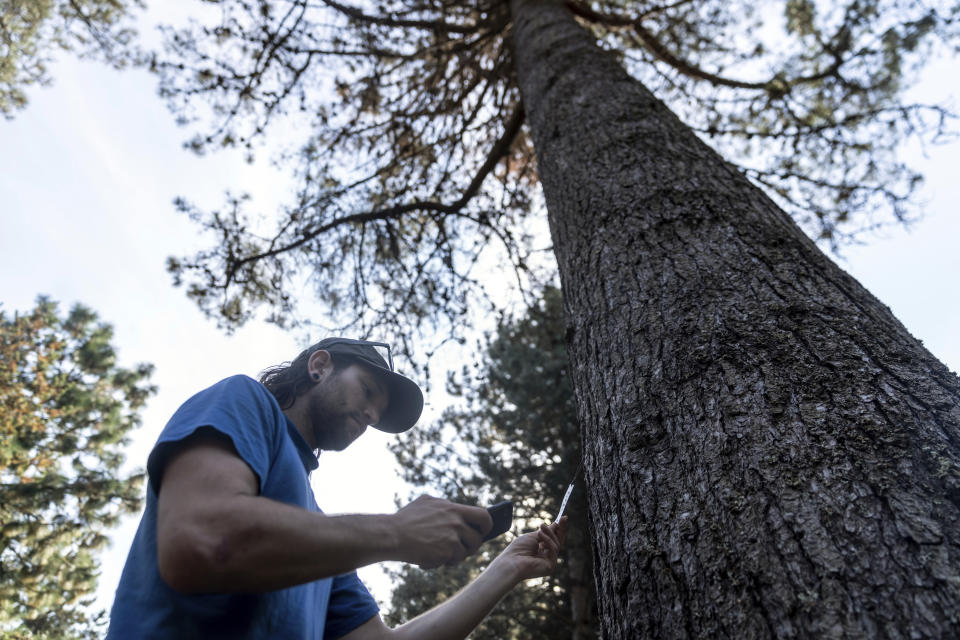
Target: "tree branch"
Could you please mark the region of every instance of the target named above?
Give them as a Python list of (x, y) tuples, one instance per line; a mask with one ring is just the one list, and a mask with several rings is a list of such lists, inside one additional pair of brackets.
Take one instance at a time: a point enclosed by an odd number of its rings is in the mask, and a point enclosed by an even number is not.
[(430, 30), (439, 33), (459, 33), (463, 34), (472, 33), (477, 30), (478, 25), (458, 25), (446, 23), (441, 21), (421, 20), (407, 20), (366, 14), (359, 9), (342, 4), (333, 0), (321, 0), (328, 6), (357, 21), (383, 26), (412, 28)]
[(506, 123), (505, 131), (491, 149), (485, 161), (459, 199), (449, 205), (432, 201), (416, 201), (383, 209), (350, 215), (333, 220), (304, 233), (294, 242), (260, 253), (230, 261), (224, 282), (225, 287), (231, 283), (237, 271), (246, 264), (277, 255), (298, 248), (319, 235), (344, 224), (353, 224), (400, 217), (413, 211), (424, 210), (447, 214), (457, 214), (478, 192), (483, 181), (496, 165), (500, 158), (507, 153), (514, 139), (519, 132), (524, 118), (523, 108), (518, 106)]
[(833, 50), (825, 50), (834, 57), (834, 63), (824, 71), (810, 76), (803, 76), (788, 80), (776, 76), (764, 82), (751, 82), (728, 78), (711, 73), (675, 55), (641, 24), (647, 13), (635, 18), (597, 12), (590, 7), (574, 0), (566, 0), (566, 6), (574, 14), (591, 22), (612, 27), (622, 27), (631, 28), (637, 36), (653, 55), (686, 76), (709, 81), (714, 85), (753, 90), (768, 90), (772, 88), (779, 92), (783, 91), (782, 83), (788, 86), (818, 81), (835, 75), (844, 62), (843, 57)]

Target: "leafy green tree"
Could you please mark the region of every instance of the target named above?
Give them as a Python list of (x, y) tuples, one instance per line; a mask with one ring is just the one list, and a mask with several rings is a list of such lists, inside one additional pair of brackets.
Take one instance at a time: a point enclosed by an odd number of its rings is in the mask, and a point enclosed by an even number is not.
[(141, 0), (4, 0), (0, 17), (0, 113), (9, 118), (28, 103), (25, 89), (34, 84), (45, 84), (51, 82), (48, 67), (56, 50), (72, 52), (84, 57), (101, 58), (118, 67), (125, 65), (133, 59), (131, 44), (135, 34), (129, 23), (133, 9), (144, 6)]
[[(532, 530), (556, 516), (563, 495), (580, 462), (579, 433), (565, 347), (560, 290), (548, 287), (539, 303), (530, 307), (520, 320), (501, 322), (495, 337), (485, 345), (483, 362), (450, 377), (448, 390), (463, 402), (446, 410), (439, 422), (407, 432), (392, 447), (407, 482), (430, 489), (452, 500), (492, 504), (506, 498), (515, 502), (513, 533)], [(581, 479), (567, 509), (569, 531), (559, 570), (546, 579), (511, 592), (471, 637), (492, 640), (558, 638), (582, 640), (596, 637), (593, 620), (595, 604), (584, 488)], [(429, 571), (406, 565), (395, 572), (389, 621), (399, 625), (448, 598), (480, 572), (507, 542), (500, 539), (486, 544), (481, 553), (456, 566)]]
[[(886, 307), (827, 258), (798, 225), (828, 243), (879, 220), (904, 218), (918, 178), (896, 153), (905, 137), (944, 132), (945, 111), (904, 102), (903, 94), (920, 64), (956, 42), (958, 4), (908, 0), (635, 2), (558, 0), (389, 0), (359, 7), (336, 0), (225, 0), (220, 22), (170, 34), (171, 59), (156, 61), (163, 93), (181, 114), (203, 118), (195, 149), (254, 144), (282, 119), (300, 139), (279, 158), (289, 160), (300, 183), (269, 229), (252, 219), (242, 193), (214, 213), (180, 202), (216, 236), (211, 249), (168, 265), (203, 309), (231, 328), (265, 304), (279, 323), (295, 320), (295, 302), (308, 278), (335, 321), (361, 333), (375, 323), (414, 353), (428, 336), (463, 335), (464, 317), (494, 303), (479, 296), (480, 269), (499, 259), (526, 286), (534, 247), (523, 240), (534, 222), (547, 220), (564, 298), (565, 333), (579, 418), (602, 636), (612, 638), (954, 637), (960, 635), (960, 411), (960, 381), (901, 326)], [(483, 274), (491, 293), (502, 294), (508, 280)], [(484, 254), (492, 242), (501, 242), (501, 256)]]
[(9, 638), (65, 638), (96, 637), (99, 618), (88, 613), (99, 572), (96, 554), (108, 541), (106, 533), (124, 515), (140, 508), (143, 473), (120, 474), (129, 432), (139, 424), (138, 411), (155, 389), (147, 383), (153, 366), (142, 364), (131, 370), (116, 366), (111, 326), (98, 322), (95, 312), (78, 304), (62, 318), (55, 303), (41, 296), (32, 312), (10, 316), (0, 311), (0, 604), (0, 634)]

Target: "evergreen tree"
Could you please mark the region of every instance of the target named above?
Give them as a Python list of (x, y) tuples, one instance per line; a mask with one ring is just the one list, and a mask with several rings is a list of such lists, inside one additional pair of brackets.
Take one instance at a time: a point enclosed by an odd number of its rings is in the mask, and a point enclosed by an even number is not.
[[(560, 508), (560, 501), (580, 462), (579, 430), (567, 368), (560, 290), (548, 287), (539, 303), (530, 307), (520, 320), (501, 322), (495, 337), (485, 345), (483, 362), (450, 377), (448, 390), (463, 403), (445, 410), (439, 422), (407, 432), (391, 447), (407, 482), (457, 501), (493, 504), (505, 498), (514, 501), (514, 534), (535, 529), (540, 523), (553, 520)], [(558, 638), (582, 640), (596, 637), (593, 622), (595, 603), (583, 484), (580, 480), (566, 511), (570, 519), (560, 570), (547, 578), (513, 591), (470, 637), (491, 640)], [(479, 573), (507, 542), (500, 539), (487, 543), (478, 554), (455, 566), (428, 571), (404, 564), (395, 574), (389, 623), (400, 624), (447, 599)]]
[(146, 383), (153, 367), (146, 364), (130, 369), (116, 367), (111, 326), (98, 322), (95, 312), (78, 304), (64, 317), (59, 316), (56, 304), (41, 296), (32, 312), (8, 316), (0, 311), (0, 635), (6, 638), (67, 638), (96, 637), (100, 617), (92, 618), (87, 607), (92, 603), (98, 575), (96, 552), (107, 543), (106, 533), (124, 515), (140, 508), (143, 473), (119, 474), (129, 433), (139, 422), (138, 411), (155, 388)]
[(25, 89), (34, 84), (45, 84), (51, 82), (48, 67), (56, 50), (74, 52), (84, 57), (102, 58), (118, 68), (136, 58), (131, 47), (134, 34), (128, 20), (134, 8), (142, 6), (142, 0), (4, 0), (0, 14), (0, 113), (9, 118), (27, 104)]
[[(250, 220), (242, 195), (210, 214), (179, 203), (217, 235), (213, 249), (169, 265), (201, 307), (230, 327), (241, 323), (264, 303), (278, 322), (289, 321), (306, 274), (333, 315), (359, 332), (374, 322), (415, 346), (423, 334), (457, 332), (467, 312), (476, 308), (476, 264), (494, 238), (524, 280), (526, 226), (537, 214), (535, 185), (542, 188), (564, 299), (567, 346), (581, 429), (601, 628), (603, 637), (951, 637), (960, 634), (960, 499), (960, 383), (876, 299), (822, 254), (777, 202), (814, 235), (829, 241), (872, 221), (872, 213), (901, 218), (918, 178), (899, 162), (896, 150), (904, 136), (942, 131), (944, 111), (902, 103), (902, 91), (937, 42), (956, 37), (958, 5), (892, 0), (745, 2), (679, 0), (665, 4), (544, 0), (388, 1), (360, 9), (335, 0), (224, 1), (222, 22), (172, 35), (173, 61), (157, 61), (163, 92), (178, 109), (209, 101), (213, 125), (193, 141), (195, 149), (252, 144), (287, 112), (304, 138), (292, 158), (301, 184), (268, 235)], [(772, 6), (784, 20), (767, 32)], [(729, 156), (726, 161), (700, 139), (703, 135)], [(680, 121), (650, 89), (681, 113)]]

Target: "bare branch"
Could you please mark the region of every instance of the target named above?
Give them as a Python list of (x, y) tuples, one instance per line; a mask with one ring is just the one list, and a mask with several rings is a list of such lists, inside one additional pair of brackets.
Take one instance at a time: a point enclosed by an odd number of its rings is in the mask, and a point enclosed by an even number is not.
[(321, 0), (328, 6), (357, 21), (383, 26), (409, 28), (428, 30), (440, 33), (474, 33), (479, 25), (465, 25), (451, 24), (440, 21), (422, 20), (408, 20), (393, 18), (386, 16), (377, 16), (366, 14), (359, 9), (331, 0)]
[(844, 61), (840, 54), (834, 51), (829, 51), (835, 59), (834, 64), (817, 74), (789, 79), (776, 76), (761, 82), (750, 82), (721, 76), (705, 70), (681, 58), (668, 49), (657, 37), (642, 25), (642, 21), (649, 14), (642, 14), (638, 17), (630, 17), (598, 13), (590, 7), (573, 0), (567, 0), (566, 5), (571, 12), (580, 17), (592, 22), (616, 28), (631, 28), (640, 40), (654, 56), (686, 76), (708, 81), (714, 85), (742, 89), (767, 91), (771, 89), (782, 91), (781, 85), (790, 86), (818, 81), (837, 74)]

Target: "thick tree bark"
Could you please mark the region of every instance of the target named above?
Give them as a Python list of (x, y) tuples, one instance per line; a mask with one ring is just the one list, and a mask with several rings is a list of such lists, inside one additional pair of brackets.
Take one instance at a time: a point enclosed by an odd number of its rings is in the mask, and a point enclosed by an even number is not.
[(960, 381), (916, 341), (880, 302), (825, 256), (766, 196), (714, 153), (586, 34), (559, 3), (548, 0), (513, 0), (515, 61), (539, 167), (565, 296), (571, 365), (581, 418), (600, 617), (606, 638), (960, 638)]

